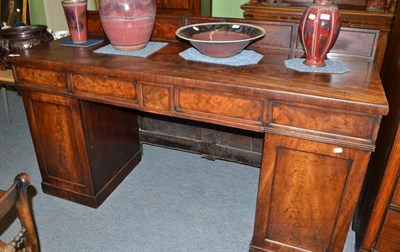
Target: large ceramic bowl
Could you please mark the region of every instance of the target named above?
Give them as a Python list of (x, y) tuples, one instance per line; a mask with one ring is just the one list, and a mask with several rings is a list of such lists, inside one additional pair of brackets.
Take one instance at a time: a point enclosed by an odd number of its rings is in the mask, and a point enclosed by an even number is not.
[(218, 22), (216, 23), (205, 23), (189, 25), (179, 28), (176, 32), (177, 37), (188, 41), (200, 52), (208, 56), (220, 58), (233, 56), (239, 53), (253, 41), (264, 36), (266, 31), (263, 28), (253, 25), (241, 23)]

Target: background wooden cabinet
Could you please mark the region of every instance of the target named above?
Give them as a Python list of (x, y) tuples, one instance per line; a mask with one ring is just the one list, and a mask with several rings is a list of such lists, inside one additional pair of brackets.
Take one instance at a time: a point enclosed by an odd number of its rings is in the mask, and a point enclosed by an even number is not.
[[(342, 27), (348, 27), (374, 29), (379, 30), (380, 34), (375, 57), (375, 62), (379, 70), (380, 69), (384, 58), (387, 44), (394, 18), (395, 9), (397, 5), (397, 0), (388, 1), (388, 8), (386, 12), (374, 12), (366, 11), (366, 0), (353, 0), (349, 1), (345, 0), (336, 0), (340, 11)], [(244, 17), (247, 19), (252, 19), (285, 22), (299, 22), (303, 13), (312, 0), (283, 0), (283, 4), (279, 5), (270, 5), (266, 4), (266, 0), (251, 0), (247, 3), (242, 5), (241, 7), (244, 11)]]
[[(382, 81), (389, 104), (389, 114), (383, 118), (377, 141), (376, 152), (372, 154), (361, 195), (353, 223), (353, 228), (356, 232), (357, 236), (357, 246), (362, 251), (394, 252), (400, 251), (400, 183), (399, 179), (400, 173), (400, 70), (400, 19), (396, 18), (390, 39), (381, 75)], [(397, 6), (397, 10), (396, 17), (400, 16), (400, 6)]]
[(383, 224), (382, 229), (378, 237), (376, 245), (374, 249), (375, 251), (390, 252), (395, 252), (400, 251), (400, 244), (399, 240), (400, 234), (400, 214), (398, 211), (388, 210), (385, 220)]
[[(367, 195), (371, 198), (363, 198), (360, 218), (358, 220), (358, 225), (356, 230), (358, 239), (357, 244), (360, 248), (360, 251), (395, 252), (400, 251), (400, 182), (399, 178), (400, 172), (400, 123), (399, 125), (394, 144), (387, 164), (384, 170), (385, 172), (380, 184), (377, 196), (372, 197), (377, 190), (373, 187), (364, 187), (364, 195)], [(374, 177), (375, 180), (380, 178), (379, 174), (375, 173), (373, 178), (370, 177), (367, 181), (371, 181)], [(368, 207), (372, 205), (374, 207)]]
[(199, 16), (201, 15), (201, 0), (156, 0), (157, 12), (157, 13), (162, 14), (188, 15)]

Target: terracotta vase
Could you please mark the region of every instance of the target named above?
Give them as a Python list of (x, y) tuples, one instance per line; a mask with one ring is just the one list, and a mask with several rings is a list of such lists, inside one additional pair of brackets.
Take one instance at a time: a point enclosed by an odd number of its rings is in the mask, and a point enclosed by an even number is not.
[(300, 33), (302, 41), (306, 54), (306, 59), (303, 63), (310, 66), (321, 67), (325, 66), (326, 55), (333, 46), (339, 34), (341, 24), (339, 11), (337, 6), (333, 0), (316, 0), (305, 10), (300, 23)]
[(107, 37), (114, 48), (118, 50), (127, 51), (133, 51), (141, 49), (145, 47), (150, 39), (154, 26), (155, 22), (156, 8), (154, 0), (100, 0), (99, 5), (99, 14), (102, 26)]

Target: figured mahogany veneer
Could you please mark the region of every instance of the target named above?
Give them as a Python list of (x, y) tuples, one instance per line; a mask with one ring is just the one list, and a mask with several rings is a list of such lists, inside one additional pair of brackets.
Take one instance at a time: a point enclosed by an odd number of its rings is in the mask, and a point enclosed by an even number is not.
[[(272, 107), (272, 118), (271, 125), (278, 127), (281, 126), (286, 127), (290, 127), (293, 129), (302, 129), (305, 131), (317, 131), (322, 134), (323, 132), (363, 139), (367, 139), (374, 135), (376, 131), (375, 126), (378, 118), (370, 117), (360, 114), (347, 114), (346, 118), (342, 118), (345, 111), (332, 111), (327, 114), (326, 110), (322, 110), (318, 107), (310, 106), (301, 106), (294, 104), (273, 103)], [(356, 131), (350, 130), (355, 128), (359, 129)], [(373, 139), (369, 139), (370, 143)]]
[(147, 111), (151, 112), (153, 111), (158, 112), (156, 111), (163, 112), (169, 114), (173, 114), (173, 100), (172, 102), (173, 96), (173, 85), (167, 85), (159, 83), (139, 82), (138, 86), (141, 91), (140, 93), (141, 101), (140, 106), (143, 111)]
[(17, 71), (17, 75), (19, 75), (21, 80), (27, 83), (27, 85), (40, 85), (57, 88), (62, 88), (60, 89), (65, 90), (66, 86), (65, 79), (65, 73), (61, 72), (45, 70), (39, 70), (28, 68), (19, 68)]
[[(382, 118), (389, 110), (378, 74), (370, 54), (353, 56), (338, 53), (334, 55), (349, 66), (350, 72), (342, 75), (301, 73), (284, 67), (284, 60), (300, 54), (295, 34), (296, 25), (267, 22), (255, 22), (268, 29), (267, 36), (250, 47), (265, 56), (258, 64), (236, 67), (188, 61), (178, 55), (190, 46), (172, 38), (170, 29), (184, 22), (211, 21), (203, 18), (185, 19), (159, 16), (153, 39), (169, 41), (168, 45), (146, 58), (97, 54), (92, 51), (106, 43), (89, 48), (61, 47), (58, 40), (32, 49), (19, 57), (11, 59), (16, 79), (16, 85), (21, 91), (43, 180), (42, 185), (46, 193), (94, 207), (98, 207), (140, 160), (141, 151), (139, 137), (138, 115), (145, 112), (175, 118), (254, 132), (262, 133), (265, 147), (257, 146), (263, 152), (253, 240), (250, 247), (250, 251), (342, 251), (365, 173), (370, 154), (374, 149), (377, 132)], [(201, 136), (207, 139), (214, 133), (211, 127), (203, 129)], [(182, 135), (197, 134), (195, 127), (193, 132), (183, 130)], [(287, 35), (293, 37), (286, 42)], [(95, 27), (92, 31), (101, 31)]]
[(107, 78), (101, 78), (94, 76), (90, 76), (78, 74), (72, 74), (71, 79), (72, 89), (76, 92), (83, 92), (88, 94), (93, 93), (97, 95), (103, 95), (107, 97), (117, 97), (127, 99), (132, 101), (136, 101), (137, 97), (135, 89), (135, 84), (130, 81), (122, 81), (117, 79)]

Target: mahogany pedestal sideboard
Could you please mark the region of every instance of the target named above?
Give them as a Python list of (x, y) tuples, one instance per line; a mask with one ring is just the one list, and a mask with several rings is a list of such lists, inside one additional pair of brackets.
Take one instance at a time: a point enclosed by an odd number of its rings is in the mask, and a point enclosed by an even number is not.
[[(210, 160), (220, 159), (237, 162), (257, 167), (261, 167), (261, 158), (263, 146), (263, 133), (232, 128), (219, 125), (167, 116), (140, 112), (139, 131), (141, 142), (176, 149), (197, 153)], [(289, 54), (298, 53), (304, 53), (300, 41), (297, 23), (280, 23), (252, 20), (217, 18), (190, 17), (157, 15), (156, 26), (154, 31), (153, 38), (161, 40), (176, 41), (175, 30), (180, 27), (189, 24), (205, 22), (244, 22), (261, 26), (267, 31), (267, 35), (255, 45), (261, 49), (267, 48), (285, 51)], [(376, 30), (344, 28), (341, 31), (335, 45), (329, 54), (349, 55), (371, 59), (375, 59), (378, 41), (381, 37), (380, 32)], [(88, 28), (90, 33), (103, 34), (99, 18), (97, 12), (88, 12)]]
[[(190, 46), (172, 38), (175, 23), (170, 19), (168, 30), (157, 25), (153, 36), (154, 40), (162, 39), (162, 33), (169, 44), (146, 58), (100, 54), (94, 53), (94, 49), (104, 46), (107, 42), (88, 48), (61, 47), (57, 40), (28, 50), (19, 57), (10, 58), (17, 87), (22, 94), (42, 178), (43, 192), (92, 207), (98, 207), (140, 160), (141, 152), (137, 116), (140, 111), (257, 132), (264, 135), (264, 142), (253, 237), (250, 247), (250, 251), (342, 251), (350, 225), (370, 155), (373, 150), (382, 116), (388, 113), (388, 106), (378, 73), (371, 58), (349, 56), (336, 57), (349, 67), (350, 72), (343, 74), (302, 73), (285, 67), (284, 60), (297, 55), (289, 50), (276, 50), (265, 45), (266, 40), (260, 40), (250, 48), (265, 56), (258, 64), (238, 67), (187, 61), (178, 55)], [(292, 25), (266, 22), (261, 24), (271, 30)]]

